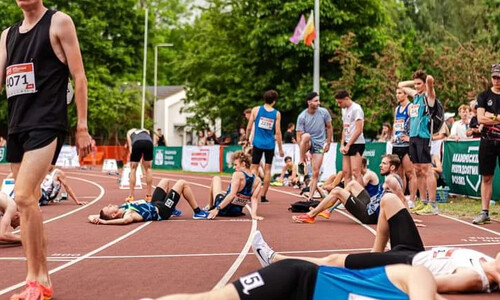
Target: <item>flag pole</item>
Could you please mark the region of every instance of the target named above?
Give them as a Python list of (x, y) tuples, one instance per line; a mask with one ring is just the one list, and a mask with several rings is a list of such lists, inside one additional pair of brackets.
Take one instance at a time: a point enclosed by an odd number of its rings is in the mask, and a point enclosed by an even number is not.
[(319, 77), (320, 75), (319, 67), (320, 57), (320, 24), (319, 19), (320, 15), (319, 4), (319, 0), (315, 0), (315, 5), (314, 12), (316, 36), (314, 42), (314, 58), (313, 91), (318, 93), (319, 95), (320, 91)]

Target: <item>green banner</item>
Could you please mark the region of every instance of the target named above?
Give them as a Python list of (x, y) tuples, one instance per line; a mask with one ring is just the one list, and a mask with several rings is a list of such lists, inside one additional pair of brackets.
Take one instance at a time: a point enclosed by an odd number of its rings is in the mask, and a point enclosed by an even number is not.
[(229, 173), (234, 172), (234, 170), (232, 166), (231, 157), (234, 152), (242, 150), (242, 146), (223, 146), (222, 157), (222, 162), (221, 171), (224, 172)]
[(181, 164), (182, 160), (182, 147), (155, 147), (153, 154), (154, 154), (153, 161), (153, 168), (162, 169), (183, 169)]
[[(480, 143), (477, 139), (472, 141), (445, 141), (444, 146), (443, 169), (443, 176), (452, 193), (477, 197), (481, 197), (481, 177), (479, 174), (479, 160), (478, 156)], [(493, 193), (492, 197), (495, 201), (500, 199), (500, 175), (500, 171), (498, 167), (498, 162), (490, 162), (496, 165), (495, 175), (493, 179)]]
[(6, 156), (7, 152), (7, 148), (5, 147), (0, 147), (0, 163), (7, 163)]
[[(381, 156), (386, 155), (386, 143), (376, 142), (366, 143), (365, 148), (365, 152), (364, 150), (363, 156), (367, 158), (367, 164), (368, 168), (377, 174), (380, 182), (384, 181), (383, 177), (380, 174), (380, 170)], [(343, 156), (340, 152), (340, 142), (337, 146), (336, 165), (337, 171), (342, 170), (342, 160)]]

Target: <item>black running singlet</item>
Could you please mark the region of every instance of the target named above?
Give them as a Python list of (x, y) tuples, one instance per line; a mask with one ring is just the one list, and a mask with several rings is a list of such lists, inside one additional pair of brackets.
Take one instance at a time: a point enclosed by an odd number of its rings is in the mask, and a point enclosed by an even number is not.
[(67, 104), (66, 100), (69, 72), (68, 66), (60, 61), (54, 52), (50, 40), (50, 28), (52, 17), (57, 11), (47, 10), (43, 16), (33, 28), (25, 33), (18, 32), (22, 22), (13, 25), (8, 32), (6, 42), (7, 53), (6, 86), (8, 102), (9, 124), (9, 134), (29, 131), (33, 129), (51, 128), (63, 131), (67, 131)]

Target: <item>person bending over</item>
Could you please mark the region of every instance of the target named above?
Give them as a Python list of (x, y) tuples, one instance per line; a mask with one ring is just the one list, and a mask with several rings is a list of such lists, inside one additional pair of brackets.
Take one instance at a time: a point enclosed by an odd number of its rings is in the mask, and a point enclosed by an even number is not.
[(251, 202), (251, 209), (250, 211), (252, 219), (261, 220), (264, 218), (257, 215), (257, 208), (261, 187), (261, 180), (254, 174), (250, 173), (251, 157), (240, 150), (232, 154), (232, 161), (234, 165), (235, 172), (233, 173), (230, 185), (225, 193), (222, 192), (221, 178), (218, 175), (213, 177), (210, 188), (209, 213), (208, 219), (213, 219), (218, 216), (239, 216), (243, 215), (242, 211), (246, 204)]
[(0, 215), (3, 215), (0, 220), (0, 242), (7, 243), (21, 243), (21, 238), (19, 235), (12, 233), (11, 226), (13, 230), (18, 227), (20, 223), (20, 216), (17, 210), (17, 206), (14, 200), (7, 195), (3, 192), (0, 192)]
[(123, 204), (119, 206), (110, 204), (102, 209), (99, 215), (89, 215), (88, 220), (93, 224), (116, 225), (124, 225), (136, 222), (156, 221), (167, 220), (177, 211), (175, 209), (182, 195), (193, 209), (193, 219), (207, 219), (208, 213), (200, 209), (196, 201), (193, 193), (190, 187), (185, 180), (178, 180), (169, 190), (169, 180), (162, 179), (154, 191), (151, 203), (143, 200)]

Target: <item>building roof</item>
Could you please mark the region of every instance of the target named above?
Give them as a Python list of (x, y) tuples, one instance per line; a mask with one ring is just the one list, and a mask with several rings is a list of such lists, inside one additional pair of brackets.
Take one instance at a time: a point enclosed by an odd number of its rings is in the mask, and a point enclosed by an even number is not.
[[(184, 90), (184, 88), (186, 87), (178, 85), (180, 86), (157, 86), (157, 99), (165, 99)], [(151, 95), (154, 95), (154, 86), (149, 86), (148, 85), (147, 90)]]

